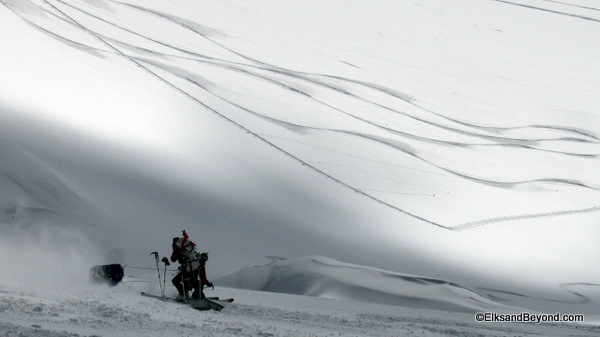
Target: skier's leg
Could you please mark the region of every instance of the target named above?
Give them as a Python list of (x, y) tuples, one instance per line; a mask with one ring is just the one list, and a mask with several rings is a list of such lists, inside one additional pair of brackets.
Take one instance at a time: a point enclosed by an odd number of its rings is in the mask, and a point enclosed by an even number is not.
[(183, 273), (181, 272), (179, 272), (172, 280), (173, 285), (175, 286), (180, 296), (182, 296), (184, 295), (183, 282)]
[(194, 290), (192, 296), (192, 298), (204, 298), (204, 296), (200, 297), (201, 293), (202, 293), (200, 283), (198, 276), (198, 271), (196, 270), (193, 271), (192, 286)]

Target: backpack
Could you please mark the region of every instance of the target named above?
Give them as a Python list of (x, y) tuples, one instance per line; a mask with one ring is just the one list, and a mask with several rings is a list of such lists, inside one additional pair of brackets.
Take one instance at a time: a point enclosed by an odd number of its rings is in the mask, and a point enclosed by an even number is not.
[(175, 243), (176, 246), (179, 251), (179, 260), (182, 265), (187, 269), (195, 270), (199, 268), (200, 264), (201, 254), (196, 251), (196, 245), (193, 241), (189, 240), (189, 236), (184, 229), (183, 232), (183, 237), (179, 238)]

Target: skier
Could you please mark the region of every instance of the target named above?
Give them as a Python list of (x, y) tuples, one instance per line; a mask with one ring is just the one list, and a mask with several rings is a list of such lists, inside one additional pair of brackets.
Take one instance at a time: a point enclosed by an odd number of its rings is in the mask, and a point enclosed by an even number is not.
[(199, 272), (198, 268), (200, 267), (199, 255), (195, 250), (195, 245), (189, 238), (189, 237), (185, 231), (183, 231), (183, 237), (174, 237), (172, 241), (172, 248), (171, 261), (180, 263), (178, 274), (172, 279), (172, 283), (176, 288), (178, 292), (178, 299), (181, 300), (185, 299), (188, 291), (192, 288), (193, 289), (192, 298), (200, 298), (201, 288), (199, 278)]
[(205, 264), (208, 259), (208, 255), (207, 253), (203, 253), (201, 254), (200, 255), (200, 265), (199, 269), (200, 285), (200, 294), (201, 298), (205, 298), (203, 291), (204, 286), (211, 287), (214, 289), (214, 287), (213, 283), (209, 282), (206, 276), (206, 268)]

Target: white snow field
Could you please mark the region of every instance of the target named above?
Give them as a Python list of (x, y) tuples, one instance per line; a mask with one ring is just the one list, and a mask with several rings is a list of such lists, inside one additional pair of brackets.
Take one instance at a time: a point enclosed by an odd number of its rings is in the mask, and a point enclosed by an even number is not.
[[(20, 286), (11, 287), (3, 286), (0, 292), (0, 334), (7, 337), (26, 336), (70, 337), (81, 336), (147, 336), (152, 337), (175, 336), (467, 336), (597, 336), (600, 326), (569, 323), (544, 323), (476, 322), (475, 312), (430, 310), (409, 308), (405, 306), (377, 304), (340, 297), (349, 288), (334, 285), (341, 272), (321, 272), (321, 281), (333, 283), (328, 289), (340, 291), (335, 294), (331, 292), (326, 297), (316, 297), (218, 287), (215, 291), (205, 290), (208, 296), (234, 297), (235, 301), (221, 311), (199, 311), (178, 303), (169, 303), (138, 295), (140, 290), (159, 292), (156, 283), (136, 283), (133, 278), (114, 288), (73, 283), (69, 291), (40, 284), (33, 290), (25, 290)], [(448, 308), (461, 294), (443, 286), (414, 284), (407, 287), (417, 292), (411, 296), (419, 296), (423, 289), (431, 289), (431, 303), (448, 301)], [(273, 270), (271, 282), (276, 282), (277, 277), (296, 272), (305, 282), (309, 279), (303, 262), (289, 262), (283, 273)], [(477, 306), (486, 309), (480, 312), (516, 314), (520, 312), (482, 300)], [(398, 282), (385, 275), (373, 279), (373, 289), (380, 288), (382, 292), (402, 292), (397, 289), (386, 289), (385, 283), (390, 286)], [(360, 268), (351, 273), (365, 280), (372, 277), (373, 270)], [(336, 267), (348, 268), (349, 265), (318, 257), (308, 259), (326, 261)], [(416, 304), (416, 299), (407, 299), (405, 303)], [(454, 304), (458, 306), (464, 299), (460, 299)], [(471, 304), (479, 301), (472, 297)], [(362, 291), (357, 286), (352, 291)]]
[[(332, 1), (218, 0), (0, 0), (0, 336), (327, 336), (441, 336), (591, 336), (600, 333), (600, 75), (600, 5), (597, 0), (474, 0)], [(169, 256), (171, 239), (185, 229), (201, 251), (209, 251), (209, 277), (217, 287), (209, 295), (237, 298), (221, 312), (199, 312), (185, 306), (138, 296), (140, 291), (159, 292), (153, 252)], [(585, 322), (519, 323), (476, 321), (476, 312), (584, 315)], [(113, 288), (87, 284), (90, 266), (109, 263), (126, 265), (126, 282)]]

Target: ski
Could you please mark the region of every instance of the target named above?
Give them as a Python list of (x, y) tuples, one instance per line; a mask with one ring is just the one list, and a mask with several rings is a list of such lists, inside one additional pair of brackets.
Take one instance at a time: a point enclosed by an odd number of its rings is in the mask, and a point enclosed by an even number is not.
[(229, 298), (225, 299), (220, 299), (216, 300), (219, 302), (230, 303), (231, 303), (235, 300), (232, 298)]
[(193, 299), (193, 298), (186, 301), (180, 301), (174, 298), (164, 296), (160, 296), (147, 293), (141, 291), (141, 295), (144, 296), (168, 302), (187, 304), (194, 309), (203, 311), (206, 310), (213, 310), (220, 311), (225, 307), (215, 301), (204, 298)]
[(234, 302), (234, 298), (221, 299), (218, 297), (206, 297), (206, 299), (214, 301), (229, 303), (230, 303)]
[(155, 295), (143, 292), (141, 292), (141, 295), (144, 296), (153, 298), (165, 301), (182, 303), (179, 301), (174, 298), (163, 296)]

